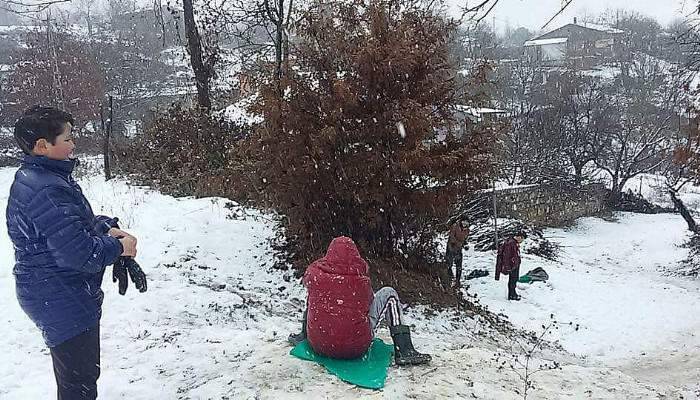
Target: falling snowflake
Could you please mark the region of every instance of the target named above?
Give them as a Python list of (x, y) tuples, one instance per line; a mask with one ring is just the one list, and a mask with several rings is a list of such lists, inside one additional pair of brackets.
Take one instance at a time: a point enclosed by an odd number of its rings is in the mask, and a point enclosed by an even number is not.
[(406, 133), (404, 125), (402, 122), (397, 122), (396, 125), (398, 131), (400, 136), (403, 138), (407, 137), (406, 136)]

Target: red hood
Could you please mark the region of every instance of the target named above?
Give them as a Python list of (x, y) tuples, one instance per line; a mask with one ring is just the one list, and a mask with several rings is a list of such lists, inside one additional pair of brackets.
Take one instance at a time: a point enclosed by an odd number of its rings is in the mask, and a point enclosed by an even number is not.
[(320, 263), (320, 269), (327, 273), (343, 275), (353, 275), (368, 276), (368, 265), (365, 260), (361, 257), (356, 245), (349, 237), (336, 237), (331, 243), (323, 260), (326, 262)]
[(357, 247), (349, 237), (339, 237), (332, 241), (325, 256), (314, 262), (308, 267), (304, 277), (304, 284), (308, 289), (307, 306), (307, 336), (310, 344), (317, 353), (334, 358), (357, 358), (365, 354), (372, 341), (372, 332), (370, 328), (369, 310), (373, 300), (373, 293), (368, 272), (368, 265), (360, 255)]

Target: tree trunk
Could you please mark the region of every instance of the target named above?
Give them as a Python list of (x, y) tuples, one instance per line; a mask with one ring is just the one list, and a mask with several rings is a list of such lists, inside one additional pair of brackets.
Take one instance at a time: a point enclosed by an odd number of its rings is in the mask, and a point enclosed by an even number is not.
[(615, 206), (619, 205), (622, 199), (622, 193), (627, 182), (630, 178), (623, 175), (619, 172), (612, 175), (612, 186), (610, 202), (611, 206)]
[(389, 257), (393, 257), (395, 251), (394, 244), (394, 237), (391, 220), (391, 212), (387, 210), (387, 214), (385, 218), (386, 220), (384, 224), (384, 231), (382, 239), (384, 240), (382, 245), (383, 249), (382, 251)]
[(613, 183), (611, 191), (610, 200), (610, 205), (614, 207), (618, 205), (620, 205), (619, 204), (621, 200), (621, 187), (617, 179), (618, 178), (613, 178)]
[(276, 55), (275, 72), (275, 77), (277, 84), (278, 93), (281, 97), (282, 93), (282, 89), (281, 85), (282, 75), (283, 58), (285, 47), (283, 42), (284, 36), (284, 1), (278, 0), (277, 4), (278, 6), (278, 19), (276, 22), (276, 32), (275, 51)]
[(685, 205), (676, 195), (675, 191), (669, 191), (672, 201), (675, 207), (680, 213), (688, 225), (688, 228), (691, 232), (698, 233), (698, 228), (696, 223), (692, 215)]
[(282, 27), (283, 29), (283, 44), (282, 49), (283, 47), (283, 52), (282, 63), (283, 67), (282, 71), (288, 71), (289, 67), (289, 37), (286, 30), (286, 25)]
[(87, 11), (86, 16), (86, 20), (88, 31), (88, 33), (91, 38), (93, 37), (92, 20), (91, 14), (90, 11)]
[(574, 180), (575, 178), (575, 183), (577, 186), (580, 185), (583, 179), (582, 174), (583, 174), (582, 169), (583, 171), (583, 166), (578, 164), (574, 164), (575, 173)]
[(197, 97), (198, 105), (203, 109), (208, 111), (211, 107), (210, 90), (210, 80), (211, 72), (209, 67), (204, 63), (202, 52), (201, 40), (194, 17), (193, 5), (192, 0), (183, 0), (183, 8), (185, 31), (192, 68), (195, 76), (197, 92)]

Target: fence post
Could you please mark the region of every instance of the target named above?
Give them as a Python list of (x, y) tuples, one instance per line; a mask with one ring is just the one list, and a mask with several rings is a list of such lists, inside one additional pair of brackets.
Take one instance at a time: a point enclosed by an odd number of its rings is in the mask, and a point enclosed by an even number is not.
[(108, 118), (105, 124), (104, 111), (104, 106), (101, 110), (102, 123), (102, 127), (104, 135), (103, 150), (104, 165), (105, 179), (110, 180), (112, 176), (111, 174), (110, 157), (110, 138), (112, 133), (113, 125), (113, 96), (109, 94), (108, 99)]
[(497, 211), (497, 201), (496, 182), (494, 178), (493, 185), (493, 204), (494, 226), (494, 245), (496, 250), (498, 250), (498, 241), (499, 237), (497, 227), (498, 226), (497, 221), (498, 214)]

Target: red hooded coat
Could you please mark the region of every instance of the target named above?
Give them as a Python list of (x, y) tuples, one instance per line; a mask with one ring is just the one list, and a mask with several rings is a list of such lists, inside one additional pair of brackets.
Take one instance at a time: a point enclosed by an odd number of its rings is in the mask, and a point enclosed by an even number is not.
[(519, 247), (519, 243), (514, 238), (510, 238), (499, 247), (497, 255), (495, 278), (495, 280), (499, 280), (501, 274), (508, 275), (512, 270), (519, 269), (521, 262)]
[(309, 265), (304, 276), (303, 282), (308, 291), (307, 308), (307, 337), (311, 346), (318, 354), (339, 359), (350, 359), (362, 357), (371, 345), (372, 337), (368, 313), (374, 296), (368, 273), (368, 265), (362, 257), (353, 241), (347, 237), (339, 237), (332, 241), (325, 256)]

